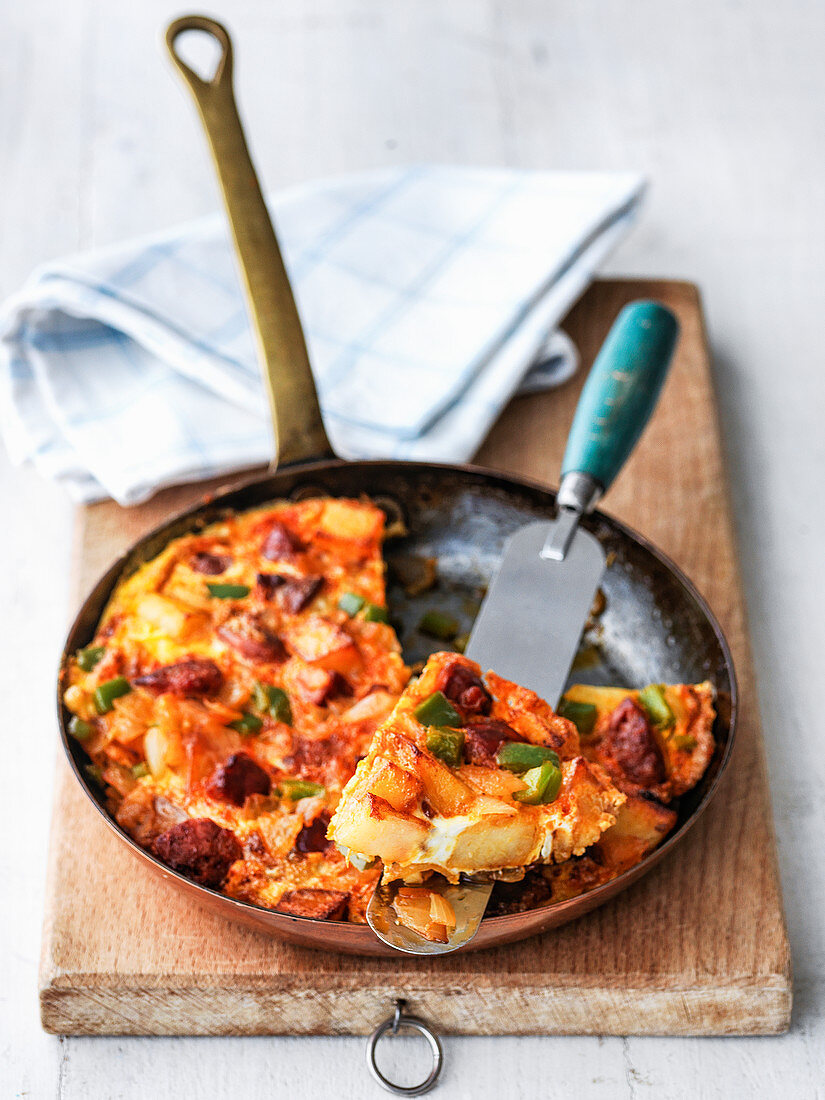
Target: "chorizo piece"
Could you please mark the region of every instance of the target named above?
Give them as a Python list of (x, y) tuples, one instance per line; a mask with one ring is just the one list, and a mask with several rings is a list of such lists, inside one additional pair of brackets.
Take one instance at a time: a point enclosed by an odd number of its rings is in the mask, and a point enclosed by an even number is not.
[(215, 694), (220, 688), (223, 680), (221, 671), (213, 661), (203, 658), (191, 658), (161, 667), (133, 679), (136, 685), (147, 688), (159, 694), (168, 693), (184, 697)]
[(334, 843), (327, 839), (326, 833), (330, 820), (330, 814), (324, 810), (309, 824), (303, 826), (295, 841), (294, 850), (303, 853), (317, 852), (324, 853), (334, 849)]
[(267, 771), (247, 754), (240, 752), (232, 755), (215, 769), (207, 782), (206, 788), (209, 795), (219, 800), (229, 801), (238, 806), (243, 806), (248, 796), (254, 794), (269, 795), (271, 788), (271, 779)]
[(227, 555), (220, 555), (204, 551), (194, 554), (190, 562), (191, 568), (195, 571), (205, 575), (214, 576), (224, 573), (229, 567), (233, 560)]
[(523, 742), (525, 738), (504, 721), (492, 718), (476, 718), (470, 720), (465, 727), (464, 753), (465, 763), (489, 767), (497, 767), (496, 753), (503, 743), (510, 741)]
[(642, 786), (652, 786), (665, 780), (666, 773), (661, 753), (645, 713), (629, 696), (617, 706), (610, 716), (607, 730), (599, 746), (599, 752), (617, 765), (628, 779)]
[(271, 600), (278, 588), (282, 586), (285, 582), (285, 578), (279, 574), (263, 573), (257, 573), (256, 580), (257, 595), (264, 600)]
[(207, 818), (185, 820), (156, 837), (153, 844), (154, 853), (169, 867), (202, 885), (217, 888), (223, 885), (232, 864), (242, 857), (242, 848), (234, 833)]
[(301, 540), (282, 523), (276, 521), (272, 525), (262, 545), (261, 552), (262, 556), (268, 560), (274, 561), (283, 560), (291, 560), (305, 547)]
[(291, 753), (284, 761), (284, 768), (292, 775), (328, 786), (343, 785), (355, 770), (360, 747), (357, 741), (346, 735), (340, 736), (334, 733), (328, 737), (314, 739), (296, 736)]
[(295, 614), (304, 609), (313, 599), (323, 584), (323, 577), (318, 575), (309, 575), (304, 577), (286, 579), (277, 592), (277, 600), (286, 611)]
[(305, 888), (286, 892), (280, 899), (276, 907), (277, 911), (297, 916), (323, 920), (336, 920), (345, 919), (349, 893), (330, 889)]
[(247, 612), (240, 612), (230, 617), (223, 625), (217, 627), (217, 635), (249, 661), (264, 663), (280, 663), (286, 660), (288, 655), (281, 639), (261, 621), (259, 617)]
[(442, 669), (436, 682), (436, 689), (441, 691), (449, 700), (468, 714), (489, 715), (492, 705), (492, 697), (483, 684), (482, 680), (470, 669), (459, 663), (455, 663)]

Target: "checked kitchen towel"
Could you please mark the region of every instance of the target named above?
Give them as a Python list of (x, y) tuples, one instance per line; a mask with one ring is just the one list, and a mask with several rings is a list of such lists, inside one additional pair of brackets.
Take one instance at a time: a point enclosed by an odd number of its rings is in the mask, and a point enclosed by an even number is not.
[[(504, 404), (518, 388), (538, 389), (564, 381), (576, 368), (576, 349), (554, 328), (628, 229), (645, 186), (630, 173), (534, 172), (421, 165), (359, 174), (305, 185), (272, 197), (270, 204), (303, 321), (330, 439), (341, 456), (463, 461), (471, 457)], [(160, 487), (265, 463), (273, 456), (267, 408), (242, 293), (223, 216), (214, 215), (171, 231), (45, 265), (0, 311), (0, 428), (13, 461), (31, 461), (43, 474), (59, 479), (79, 502), (111, 496), (125, 505), (144, 500)]]

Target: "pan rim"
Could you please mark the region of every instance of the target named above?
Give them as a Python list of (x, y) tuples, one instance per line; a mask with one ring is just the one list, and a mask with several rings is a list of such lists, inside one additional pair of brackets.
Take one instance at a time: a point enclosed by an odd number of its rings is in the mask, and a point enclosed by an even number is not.
[[(152, 864), (157, 871), (188, 889), (220, 900), (223, 908), (233, 908), (245, 916), (258, 913), (266, 915), (268, 922), (280, 917), (285, 923), (336, 929), (362, 929), (348, 921), (333, 921), (291, 915), (253, 902), (238, 899), (201, 884), (167, 866), (130, 836), (100, 803), (74, 755), (62, 695), (63, 672), (73, 649), (74, 636), (84, 625), (87, 606), (93, 594), (110, 578), (109, 597), (127, 565), (145, 544), (161, 536), (167, 530), (192, 519), (209, 508), (220, 508), (223, 500), (285, 475), (299, 476), (347, 467), (413, 469), (438, 473), (455, 473), (485, 480), (496, 479), (504, 489), (516, 487), (546, 494), (555, 505), (556, 490), (540, 480), (481, 465), (397, 460), (348, 460), (332, 458), (292, 464), (271, 472), (257, 473), (209, 494), (197, 504), (179, 510), (143, 534), (109, 565), (87, 592), (69, 628), (61, 655), (57, 678), (57, 714), (60, 739), (70, 767), (84, 793), (110, 829), (140, 858)], [(587, 911), (597, 907), (603, 894), (613, 897), (660, 862), (698, 821), (716, 794), (730, 762), (738, 726), (739, 690), (733, 657), (720, 623), (696, 585), (673, 560), (636, 529), (599, 508), (588, 517), (602, 522), (642, 548), (674, 577), (699, 609), (717, 639), (730, 680), (730, 717), (727, 737), (716, 772), (701, 799), (679, 827), (639, 863), (610, 880), (574, 898), (517, 912), (483, 917), (482, 926), (492, 930), (523, 915), (555, 912), (584, 898), (588, 899)], [(330, 946), (319, 942), (313, 949), (330, 950)], [(262, 928), (262, 921), (247, 917)], [(539, 934), (540, 928), (524, 934)], [(277, 934), (277, 929), (270, 927), (270, 934)]]

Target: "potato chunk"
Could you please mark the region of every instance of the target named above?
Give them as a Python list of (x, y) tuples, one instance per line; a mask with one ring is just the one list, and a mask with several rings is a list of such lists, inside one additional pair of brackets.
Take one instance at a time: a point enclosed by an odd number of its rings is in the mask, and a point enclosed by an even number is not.
[(383, 514), (373, 505), (350, 500), (329, 499), (324, 502), (323, 509), (318, 521), (318, 532), (336, 538), (371, 544), (380, 538), (384, 520)]
[(368, 792), (364, 797), (350, 802), (335, 815), (334, 830), (331, 824), (329, 834), (339, 846), (343, 845), (352, 851), (368, 858), (378, 855), (386, 862), (405, 862), (411, 860), (420, 848), (429, 830), (429, 825), (409, 814), (395, 811), (388, 801)]
[(379, 758), (371, 773), (369, 787), (370, 792), (387, 801), (395, 810), (403, 812), (418, 802), (422, 793), (422, 784), (412, 773), (386, 760)]

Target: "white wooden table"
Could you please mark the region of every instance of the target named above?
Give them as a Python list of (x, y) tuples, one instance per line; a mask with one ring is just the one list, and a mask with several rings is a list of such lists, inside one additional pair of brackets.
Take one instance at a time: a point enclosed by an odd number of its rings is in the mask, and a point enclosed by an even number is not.
[[(815, 697), (825, 645), (825, 587), (822, 583), (825, 376), (820, 328), (825, 284), (825, 209), (822, 203), (825, 8), (819, 0), (667, 0), (394, 0), (234, 0), (209, 9), (230, 23), (239, 52), (237, 87), (262, 174), (270, 188), (337, 171), (416, 160), (550, 167), (642, 168), (653, 180), (646, 215), (611, 265), (611, 272), (684, 276), (702, 285), (711, 331), (757, 665), (796, 978), (796, 1014), (790, 1035), (771, 1039), (447, 1039), (443, 1096), (548, 1097), (563, 1090), (577, 1097), (825, 1096), (825, 746)], [(2, 656), (0, 674), (5, 717), (0, 818), (3, 932), (0, 953), (0, 1092), (3, 1096), (118, 1097), (384, 1096), (366, 1079), (361, 1039), (57, 1040), (39, 1031), (35, 980), (53, 756), (52, 679), (66, 619), (71, 508), (60, 490), (1, 459)], [(4, 62), (0, 69), (0, 178), (5, 208), (0, 247), (0, 293), (9, 294), (42, 259), (165, 226), (216, 207), (216, 193), (193, 113), (159, 53), (159, 31), (181, 8), (161, 0), (29, 0), (0, 9)], [(412, 1040), (394, 1064), (416, 1073)]]

